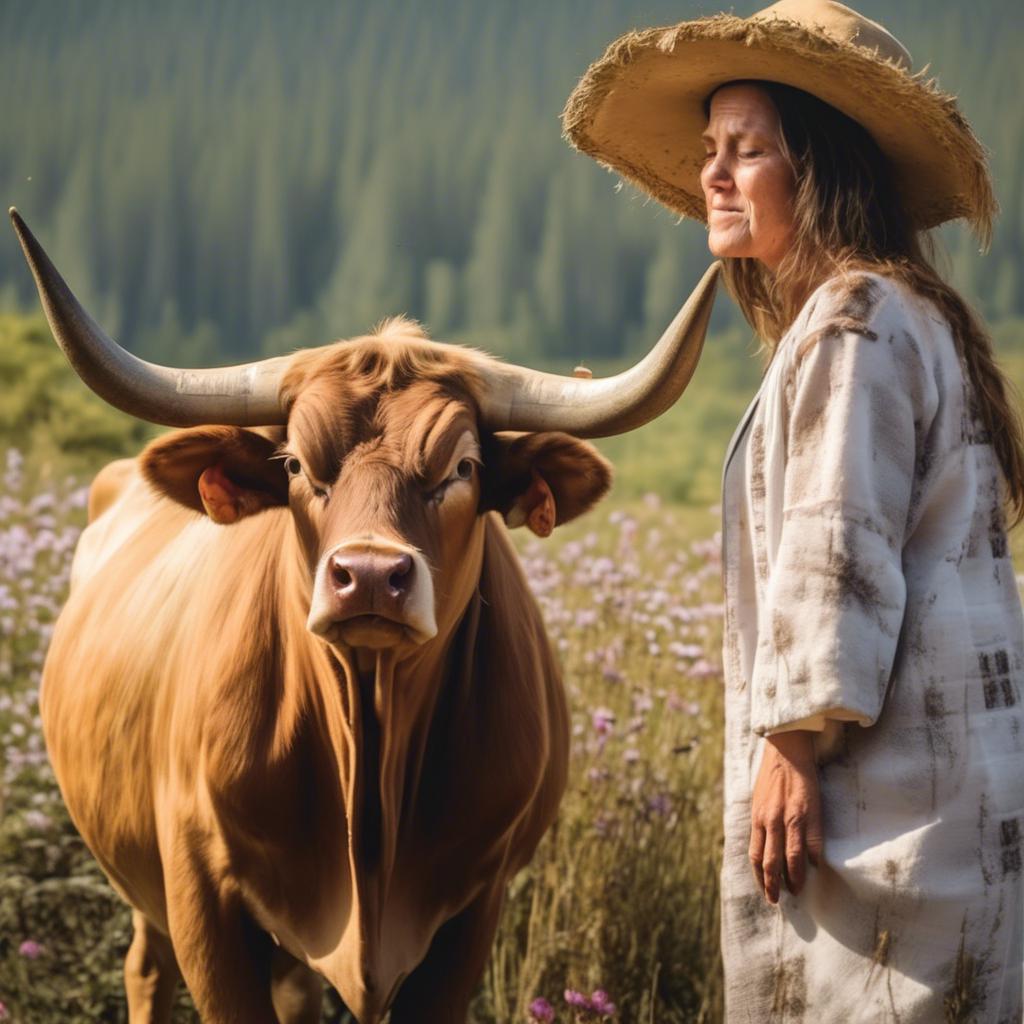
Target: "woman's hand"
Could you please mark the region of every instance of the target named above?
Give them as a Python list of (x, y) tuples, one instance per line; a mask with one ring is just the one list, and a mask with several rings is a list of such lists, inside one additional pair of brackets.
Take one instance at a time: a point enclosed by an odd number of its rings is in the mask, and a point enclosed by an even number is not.
[(817, 867), (823, 844), (820, 796), (813, 747), (814, 732), (798, 730), (766, 737), (761, 767), (753, 790), (749, 855), (758, 884), (769, 902), (777, 904), (784, 874), (790, 891), (796, 896), (803, 887), (806, 876), (806, 861)]

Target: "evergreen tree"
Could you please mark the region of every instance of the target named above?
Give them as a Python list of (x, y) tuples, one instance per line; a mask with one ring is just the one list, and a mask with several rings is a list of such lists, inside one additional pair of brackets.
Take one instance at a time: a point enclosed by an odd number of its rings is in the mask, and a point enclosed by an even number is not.
[[(0, 105), (0, 181), (6, 201), (17, 205), (94, 314), (130, 347), (169, 346), (150, 355), (175, 360), (166, 309), (185, 336), (218, 337), (223, 360), (366, 329), (383, 316), (403, 311), (428, 320), (436, 334), (471, 339), (504, 352), (538, 349), (557, 359), (617, 357), (649, 345), (708, 262), (705, 239), (696, 225), (680, 224), (560, 140), (558, 113), (575, 80), (609, 40), (634, 25), (667, 24), (716, 9), (707, 2), (592, 0), (483, 5), (451, 0), (416, 6), (400, 0), (355, 5), (311, 0), (296, 7), (255, 0), (141, 6), (118, 0), (71, 5), (54, 0), (6, 0), (0, 7), (0, 94), (17, 100)], [(884, 22), (923, 64), (932, 62), (989, 148), (1003, 214), (987, 257), (959, 226), (941, 231), (954, 281), (992, 322), (1023, 317), (1024, 199), (1020, 160), (1024, 147), (1024, 68), (1016, 56), (1018, 4), (1007, 0), (965, 6), (952, 0), (860, 1), (859, 10)], [(34, 291), (11, 233), (0, 244), (0, 295), (34, 309)], [(738, 323), (735, 308), (720, 300), (713, 324)], [(749, 14), (763, 4), (752, 0), (736, 13)]]

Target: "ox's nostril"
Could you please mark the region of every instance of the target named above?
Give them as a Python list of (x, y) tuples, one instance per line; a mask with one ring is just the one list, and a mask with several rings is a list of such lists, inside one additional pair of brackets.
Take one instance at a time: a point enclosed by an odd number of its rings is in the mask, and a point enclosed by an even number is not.
[(388, 579), (389, 586), (393, 592), (400, 592), (406, 589), (410, 584), (413, 565), (411, 556), (407, 553), (403, 553), (392, 567), (392, 571)]
[(397, 599), (408, 593), (414, 584), (414, 561), (410, 554), (393, 552), (341, 551), (330, 557), (328, 571), (331, 585), (337, 595), (353, 599), (358, 593), (372, 602), (375, 592), (380, 598)]
[(332, 582), (339, 589), (343, 589), (348, 587), (353, 583), (353, 578), (349, 570), (341, 561), (336, 558), (332, 558), (330, 564), (330, 570)]

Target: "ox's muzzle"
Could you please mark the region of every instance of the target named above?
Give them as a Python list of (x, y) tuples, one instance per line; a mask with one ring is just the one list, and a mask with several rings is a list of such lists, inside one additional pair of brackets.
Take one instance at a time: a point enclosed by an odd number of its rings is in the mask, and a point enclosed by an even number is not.
[(311, 606), (307, 625), (310, 631), (334, 643), (374, 649), (393, 647), (405, 642), (424, 643), (437, 634), (432, 577), (425, 559), (414, 549), (371, 536), (342, 544), (322, 556), (315, 576)]

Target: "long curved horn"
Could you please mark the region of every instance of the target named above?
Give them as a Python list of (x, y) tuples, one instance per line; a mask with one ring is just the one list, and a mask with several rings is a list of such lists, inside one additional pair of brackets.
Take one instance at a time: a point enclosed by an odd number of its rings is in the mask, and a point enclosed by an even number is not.
[(150, 363), (133, 356), (105, 334), (80, 304), (14, 207), (8, 210), (39, 292), (40, 299), (54, 337), (79, 377), (106, 402), (140, 419), (171, 426), (189, 426), (211, 423), (245, 426), (284, 424), (288, 419), (278, 394), (279, 383), (289, 360), (285, 356), (251, 363), (214, 369), (175, 369)]
[(528, 431), (559, 430), (581, 437), (603, 437), (628, 432), (656, 418), (674, 404), (689, 383), (700, 357), (722, 265), (717, 261), (712, 264), (654, 348), (640, 362), (616, 376), (598, 379), (569, 378), (506, 364), (488, 370), (481, 402), (481, 419), (491, 430), (519, 430)]

